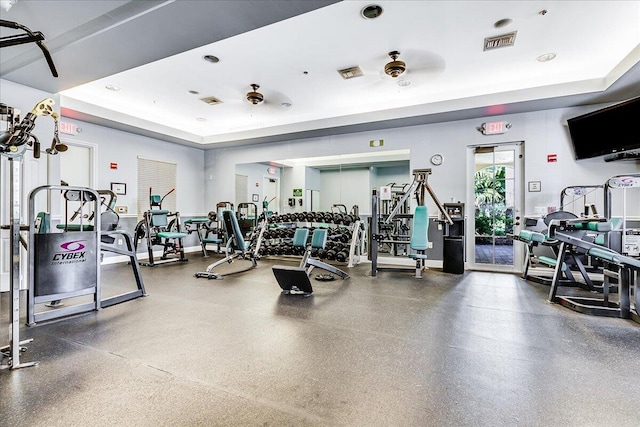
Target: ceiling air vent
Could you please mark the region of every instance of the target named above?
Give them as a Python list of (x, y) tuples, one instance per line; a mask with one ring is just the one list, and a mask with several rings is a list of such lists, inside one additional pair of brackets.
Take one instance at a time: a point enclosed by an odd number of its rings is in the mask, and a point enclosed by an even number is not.
[(512, 46), (514, 45), (517, 31), (497, 36), (485, 38), (484, 41), (484, 51), (491, 50), (498, 48)]
[(355, 67), (345, 68), (347, 69), (338, 70), (339, 74), (344, 78), (342, 79), (349, 79), (363, 76), (363, 73), (359, 66), (353, 66)]
[(222, 103), (222, 101), (213, 96), (208, 97), (202, 98), (200, 100), (210, 105), (216, 105)]

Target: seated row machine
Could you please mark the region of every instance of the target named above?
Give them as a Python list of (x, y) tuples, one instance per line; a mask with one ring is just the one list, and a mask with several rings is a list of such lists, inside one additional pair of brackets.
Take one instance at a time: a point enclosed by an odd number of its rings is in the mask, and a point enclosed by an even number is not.
[(309, 237), (309, 230), (305, 228), (300, 228), (295, 231), (293, 239), (293, 247), (302, 247), (306, 249), (299, 267), (277, 265), (273, 266), (272, 270), (284, 295), (294, 294), (301, 294), (306, 297), (313, 295), (313, 289), (309, 277), (312, 270), (316, 267), (337, 275), (344, 280), (349, 278), (349, 275), (336, 267), (314, 258), (310, 258), (312, 249), (324, 249), (327, 238), (327, 229), (314, 229), (310, 244), (307, 245)]

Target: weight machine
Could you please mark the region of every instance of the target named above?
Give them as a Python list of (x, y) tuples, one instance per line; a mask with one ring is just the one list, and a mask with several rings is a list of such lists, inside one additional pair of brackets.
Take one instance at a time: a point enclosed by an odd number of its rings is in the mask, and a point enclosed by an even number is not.
[[(135, 228), (135, 247), (137, 251), (138, 242), (142, 239), (145, 239), (147, 247), (148, 257), (148, 262), (140, 264), (153, 267), (159, 264), (177, 261), (185, 262), (189, 260), (185, 258), (184, 251), (184, 247), (182, 239), (188, 235), (188, 234), (181, 231), (182, 227), (179, 212), (172, 212), (162, 208), (162, 203), (167, 196), (176, 190), (172, 189), (163, 196), (152, 194), (152, 189), (150, 186), (149, 193), (150, 209), (143, 214), (143, 219), (139, 221)], [(163, 250), (160, 260), (155, 260), (153, 252), (153, 246), (162, 246)]]
[[(184, 221), (185, 228), (188, 234), (196, 233), (202, 252), (204, 258), (208, 257), (207, 245), (212, 244), (216, 244), (216, 252), (219, 253), (221, 243), (223, 243), (223, 239), (219, 238), (219, 234), (217, 214), (215, 211), (210, 211), (207, 217), (189, 218)], [(218, 237), (213, 237), (210, 235), (215, 235)]]
[[(640, 257), (640, 217), (632, 218), (628, 213), (629, 206), (636, 206), (636, 215), (639, 215), (638, 207), (640, 204), (638, 202), (629, 204), (629, 197), (628, 192), (632, 190), (640, 190), (640, 174), (628, 174), (615, 176), (607, 180), (604, 186), (605, 192), (605, 217), (619, 221), (619, 225), (611, 235), (610, 247), (625, 255), (636, 257)], [(613, 209), (612, 204), (614, 193), (622, 192), (622, 216), (613, 216)]]
[(257, 267), (257, 259), (254, 251), (251, 251), (250, 242), (244, 240), (234, 210), (223, 210), (222, 217), (227, 243), (225, 247), (225, 257), (209, 265), (204, 272), (198, 272), (193, 275), (197, 278), (218, 279), (222, 279), (222, 274), (212, 272), (217, 267), (225, 263), (231, 264), (236, 259), (246, 260), (251, 262), (251, 268)]
[(584, 186), (570, 186), (563, 189), (560, 196), (560, 211), (566, 211), (571, 212), (577, 216), (588, 217), (598, 217), (604, 206), (604, 200), (598, 196), (602, 194), (603, 185), (586, 185)]
[[(573, 310), (586, 314), (610, 317), (627, 318), (632, 317), (638, 322), (638, 310), (640, 306), (640, 296), (637, 291), (637, 278), (640, 271), (640, 260), (626, 256), (614, 250), (594, 243), (584, 238), (585, 233), (605, 234), (605, 238), (613, 229), (613, 224), (602, 217), (570, 220), (552, 220), (549, 229), (549, 235), (561, 242), (558, 260), (554, 272), (554, 277), (549, 294), (549, 301), (558, 303)], [(602, 298), (584, 297), (569, 295), (558, 295), (560, 269), (566, 255), (574, 252), (585, 253), (602, 261), (605, 265), (605, 284)], [(618, 284), (618, 301), (609, 300), (608, 278), (614, 278)], [(631, 291), (635, 287), (635, 313), (631, 313)]]
[[(4, 104), (0, 104), (0, 120), (6, 123), (6, 129), (0, 132), (0, 156), (8, 159), (10, 171), (10, 186), (9, 190), (10, 222), (9, 226), (2, 226), (10, 229), (10, 255), (11, 259), (10, 280), (10, 295), (11, 305), (9, 317), (10, 326), (9, 335), (9, 345), (0, 347), (0, 361), (7, 361), (0, 365), (0, 369), (14, 369), (33, 366), (38, 362), (20, 363), (20, 353), (26, 350), (25, 344), (32, 343), (32, 339), (20, 341), (19, 329), (20, 313), (20, 244), (26, 244), (19, 232), (29, 228), (20, 224), (21, 184), (20, 180), (23, 155), (28, 146), (32, 147), (34, 158), (40, 158), (40, 143), (36, 136), (32, 134), (37, 117), (44, 116), (51, 116), (55, 121), (54, 135), (51, 146), (45, 153), (53, 155), (66, 150), (66, 146), (60, 143), (58, 135), (58, 115), (53, 109), (54, 102), (52, 98), (47, 98), (37, 104), (21, 121), (19, 115), (19, 110)], [(8, 21), (0, 20), (0, 26), (13, 28), (10, 24), (19, 25)], [(1, 48), (12, 44), (5, 44), (6, 40), (2, 38)], [(21, 41), (13, 44), (25, 43), (30, 41)]]
[[(421, 278), (421, 272), (425, 269), (426, 251), (429, 247), (428, 236), (428, 213), (425, 204), (425, 195), (427, 191), (447, 224), (453, 225), (453, 221), (429, 184), (428, 177), (431, 173), (431, 169), (414, 169), (412, 183), (402, 197), (398, 199), (392, 210), (386, 218), (382, 218), (379, 209), (381, 198), (377, 188), (372, 191), (372, 206), (371, 229), (369, 246), (371, 255), (372, 277), (377, 277), (377, 272), (382, 270), (391, 271), (409, 271), (405, 268), (383, 267), (378, 266), (378, 245), (382, 243), (408, 245), (414, 252), (407, 255), (416, 262), (415, 271), (416, 278)], [(406, 203), (411, 196), (415, 196), (418, 205), (413, 215), (407, 213), (401, 214), (408, 218), (412, 218), (412, 225), (410, 239), (397, 240), (387, 239), (379, 232), (380, 226), (388, 224), (406, 208)]]
[[(44, 185), (33, 189), (29, 196), (29, 284), (27, 310), (27, 325), (32, 326), (41, 321), (48, 321), (104, 308), (146, 295), (131, 237), (128, 233), (117, 229), (119, 218), (112, 208), (115, 204), (116, 195), (109, 190), (94, 190), (84, 187)], [(136, 283), (136, 289), (102, 300), (100, 263), (103, 250), (129, 257)], [(60, 194), (65, 200), (64, 222), (53, 228), (48, 224), (49, 213), (36, 213), (35, 200), (40, 193), (45, 193), (47, 200), (51, 200), (54, 194)], [(64, 299), (70, 299), (74, 302), (67, 306), (59, 302)], [(55, 310), (44, 309), (37, 310), (42, 304)], [(117, 244), (118, 239), (126, 245), (126, 249)], [(71, 204), (79, 205), (78, 209), (70, 209)]]

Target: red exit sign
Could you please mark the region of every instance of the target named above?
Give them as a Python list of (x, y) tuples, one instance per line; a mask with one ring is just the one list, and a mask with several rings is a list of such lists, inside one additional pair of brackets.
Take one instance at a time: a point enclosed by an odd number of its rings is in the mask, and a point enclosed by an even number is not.
[(511, 124), (507, 122), (503, 121), (497, 121), (495, 122), (489, 122), (483, 123), (480, 129), (484, 135), (493, 135), (506, 133), (511, 126)]
[(59, 131), (60, 133), (73, 135), (77, 133), (77, 130), (76, 125), (73, 124), (68, 122), (60, 121), (59, 124)]

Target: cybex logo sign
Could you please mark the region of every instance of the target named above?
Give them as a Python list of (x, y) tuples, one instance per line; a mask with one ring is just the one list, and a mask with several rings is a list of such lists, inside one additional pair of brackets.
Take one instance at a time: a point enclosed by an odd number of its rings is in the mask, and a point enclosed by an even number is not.
[(627, 188), (640, 187), (640, 177), (626, 176), (617, 177), (611, 178), (608, 182), (609, 187), (616, 188)]
[(70, 241), (62, 243), (60, 246), (65, 252), (56, 252), (53, 256), (52, 261), (52, 265), (56, 265), (78, 263), (85, 262), (86, 260), (85, 245), (81, 242), (86, 242), (86, 240), (79, 240), (75, 241)]

